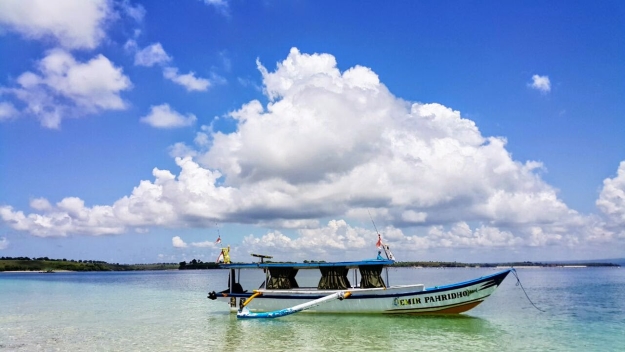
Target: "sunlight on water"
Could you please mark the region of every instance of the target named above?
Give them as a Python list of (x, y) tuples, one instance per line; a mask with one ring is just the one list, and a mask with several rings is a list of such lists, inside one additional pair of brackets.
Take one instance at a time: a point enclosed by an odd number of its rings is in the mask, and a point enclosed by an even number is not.
[[(380, 350), (511, 351), (567, 351), (584, 349), (590, 351), (620, 351), (625, 342), (625, 269), (589, 268), (584, 269), (543, 269), (519, 270), (519, 275), (530, 297), (545, 313), (540, 312), (531, 306), (513, 276), (509, 276), (491, 298), (467, 314), (443, 317), (360, 315), (300, 314), (273, 320), (237, 320), (221, 302), (211, 301), (205, 297), (208, 291), (225, 289), (228, 273), (220, 271), (113, 273), (0, 274), (0, 351), (242, 351), (261, 350), (284, 351), (376, 351)], [(390, 275), (393, 284), (422, 282), (429, 286), (461, 281), (492, 273), (490, 269), (392, 269)], [(242, 282), (246, 289), (256, 288), (263, 278), (244, 272)], [(317, 280), (313, 274), (307, 278), (302, 274), (302, 280)]]

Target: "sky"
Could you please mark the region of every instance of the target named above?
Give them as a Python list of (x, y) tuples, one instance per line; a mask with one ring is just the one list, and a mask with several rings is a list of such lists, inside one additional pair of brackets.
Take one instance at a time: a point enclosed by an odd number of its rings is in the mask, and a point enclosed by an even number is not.
[(271, 255), (277, 260), (356, 260), (376, 257), (377, 231), (399, 261), (425, 260), (471, 262), (578, 260), (625, 257), (625, 5), (620, 1), (442, 1), (211, 0), (141, 1), (127, 0), (0, 0), (0, 256), (105, 260), (114, 263), (144, 263), (216, 260), (221, 247), (230, 246), (233, 261), (251, 261), (250, 252)]

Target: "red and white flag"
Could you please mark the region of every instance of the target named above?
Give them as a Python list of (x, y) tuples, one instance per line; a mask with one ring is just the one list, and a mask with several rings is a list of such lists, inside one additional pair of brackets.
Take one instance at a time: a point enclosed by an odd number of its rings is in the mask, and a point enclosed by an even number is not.
[(223, 250), (218, 257), (216, 261), (216, 263), (219, 263), (224, 261), (224, 259)]
[(216, 244), (220, 244), (221, 243), (221, 239), (219, 235), (218, 238), (215, 242)]
[(378, 240), (376, 244), (376, 246), (377, 248), (381, 248), (382, 246), (381, 236), (382, 235), (378, 234)]

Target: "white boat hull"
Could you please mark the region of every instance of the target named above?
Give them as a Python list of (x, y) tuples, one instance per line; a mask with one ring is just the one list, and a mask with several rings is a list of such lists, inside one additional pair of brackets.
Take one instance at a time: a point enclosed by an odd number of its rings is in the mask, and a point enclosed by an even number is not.
[[(350, 291), (351, 295), (348, 299), (331, 301), (306, 310), (305, 313), (349, 313), (416, 314), (458, 314), (473, 308), (489, 297), (512, 269), (472, 280), (450, 285), (426, 288), (422, 285), (394, 286), (386, 288), (334, 290), (299, 289), (283, 290), (256, 290), (262, 294), (250, 301), (246, 307), (252, 312), (269, 312), (288, 308), (338, 292)], [(217, 300), (226, 302), (232, 312), (237, 312), (244, 300), (250, 297), (253, 293), (222, 293)]]

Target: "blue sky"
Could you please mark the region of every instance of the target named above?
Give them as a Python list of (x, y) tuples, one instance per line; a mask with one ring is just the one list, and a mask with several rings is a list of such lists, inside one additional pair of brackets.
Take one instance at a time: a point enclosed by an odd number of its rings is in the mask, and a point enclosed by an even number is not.
[(374, 257), (376, 237), (369, 213), (399, 260), (453, 260), (474, 262), (516, 260), (566, 260), (623, 257), (625, 245), (625, 46), (625, 5), (617, 1), (561, 3), (496, 1), (402, 1), (386, 2), (181, 0), (177, 1), (1, 1), (0, 11), (0, 255), (102, 260), (129, 263), (174, 262), (193, 259), (214, 260), (218, 254), (217, 236), (233, 247), (233, 260), (246, 261), (249, 253), (266, 253), (284, 260)]

